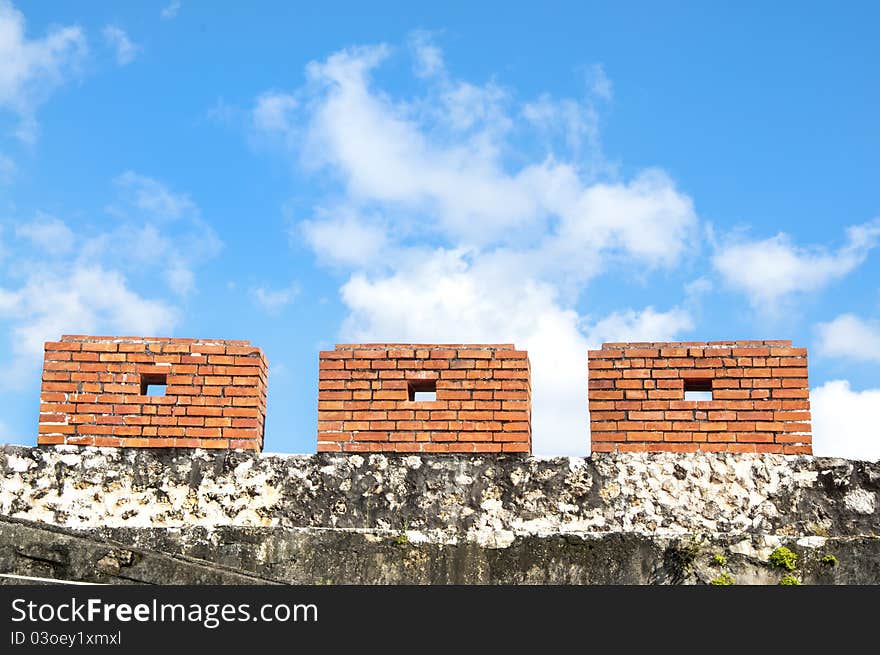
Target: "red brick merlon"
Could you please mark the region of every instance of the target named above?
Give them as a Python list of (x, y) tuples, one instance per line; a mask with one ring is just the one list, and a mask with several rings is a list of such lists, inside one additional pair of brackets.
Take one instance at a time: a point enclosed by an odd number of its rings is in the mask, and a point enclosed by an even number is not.
[(528, 355), (511, 344), (339, 344), (334, 350), (321, 352), (319, 362), (318, 423), (318, 452), (390, 452), (531, 453), (530, 400), (530, 375)]
[(654, 343), (604, 343), (601, 350), (588, 352), (590, 429), (593, 452), (684, 452), (711, 451), (804, 454), (812, 454), (807, 355), (806, 348), (795, 348), (787, 341), (672, 342)]
[(225, 448), (261, 450), (263, 442), (267, 383), (267, 361), (261, 350), (246, 341), (136, 337), (65, 335), (57, 342), (46, 342), (37, 445), (64, 444), (127, 447)]

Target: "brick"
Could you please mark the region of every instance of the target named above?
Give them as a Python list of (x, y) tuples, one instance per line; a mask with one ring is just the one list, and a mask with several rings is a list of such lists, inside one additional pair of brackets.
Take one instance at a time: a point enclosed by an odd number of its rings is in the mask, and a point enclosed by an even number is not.
[(656, 442), (663, 441), (664, 437), (664, 433), (660, 431), (653, 431), (640, 430), (636, 431), (627, 431), (626, 436), (627, 442)]
[(767, 347), (756, 347), (738, 348), (734, 347), (732, 353), (733, 357), (765, 357), (770, 355), (770, 349)]
[(651, 448), (661, 452), (688, 453), (698, 452), (700, 448), (699, 444), (682, 443), (665, 443), (661, 444), (657, 444)]
[[(589, 384), (588, 396), (592, 439), (602, 452), (620, 451), (620, 444), (641, 444), (649, 451), (684, 452), (666, 446), (685, 446), (689, 453), (695, 449), (735, 452), (780, 452), (785, 445), (809, 446), (809, 415), (785, 416), (785, 412), (809, 412), (809, 396), (805, 349), (791, 349), (791, 341), (758, 341), (664, 344), (604, 344), (602, 350), (588, 352)], [(683, 401), (683, 380), (712, 378), (713, 401)], [(782, 443), (777, 440), (790, 434), (795, 441)], [(663, 432), (663, 442), (654, 441), (656, 432)], [(613, 392), (623, 392), (623, 398)]]
[(770, 453), (779, 454), (783, 453), (783, 446), (778, 444), (759, 443), (755, 444), (756, 452), (761, 453)]
[(765, 432), (743, 433), (738, 432), (736, 435), (736, 442), (753, 443), (761, 442), (764, 443), (771, 443), (774, 441), (773, 434)]
[(770, 356), (789, 357), (794, 357), (801, 358), (807, 356), (807, 348), (770, 347)]
[(330, 359), (349, 359), (354, 356), (352, 350), (348, 350), (336, 349), (338, 350), (322, 351), (319, 352), (319, 361)]
[(44, 350), (48, 352), (51, 351), (77, 351), (81, 350), (81, 344), (76, 342), (65, 342), (46, 342), (44, 345)]
[(777, 443), (784, 444), (801, 443), (805, 441), (809, 441), (809, 437), (801, 434), (796, 434), (783, 433), (775, 435), (774, 440)]
[[(138, 447), (156, 447), (173, 446), (175, 435), (182, 435), (184, 430), (218, 430), (233, 420), (216, 418), (213, 425), (205, 425), (205, 417), (220, 417), (224, 406), (233, 411), (239, 403), (251, 406), (243, 420), (256, 421), (261, 427), (264, 408), (266, 362), (259, 350), (242, 341), (204, 343), (183, 339), (144, 339), (126, 336), (126, 342), (116, 343), (113, 338), (80, 336), (70, 349), (80, 360), (70, 363), (76, 371), (78, 390), (70, 394), (70, 422), (81, 426), (84, 436), (127, 440), (142, 435), (152, 439)], [(140, 396), (140, 377), (144, 375), (162, 376), (168, 384), (165, 397)], [(242, 366), (226, 372), (212, 369), (213, 364), (232, 366), (237, 363), (231, 353), (242, 354)], [(174, 447), (197, 447), (200, 439), (193, 437), (194, 442), (178, 444)], [(200, 372), (198, 368), (216, 357), (229, 357), (215, 362)], [(232, 380), (228, 395), (226, 387), (210, 383), (225, 382), (224, 377)], [(122, 441), (120, 447), (133, 446), (133, 441)], [(49, 361), (48, 372), (56, 370)], [(67, 393), (61, 393), (60, 402)]]
[[(493, 435), (510, 435), (509, 439), (528, 444), (530, 429), (528, 365), (527, 354), (505, 345), (503, 358), (498, 347), (397, 346), (391, 347), (347, 345), (356, 356), (347, 361), (351, 376), (345, 388), (322, 386), (336, 381), (324, 377), (338, 369), (327, 368), (320, 376), (318, 392), (351, 390), (351, 396), (321, 395), (320, 403), (335, 403), (319, 407), (319, 420), (331, 417), (342, 424), (331, 426), (338, 439), (347, 439), (344, 449), (354, 452), (400, 452), (399, 444), (413, 451), (436, 443), (444, 453), (452, 443), (492, 444)], [(416, 382), (432, 381), (436, 383), (437, 401), (408, 401), (408, 386)], [(323, 437), (330, 425), (320, 425), (319, 443), (333, 443)], [(484, 452), (498, 452), (500, 443), (487, 448)], [(369, 361), (376, 371), (363, 367), (359, 361)], [(365, 443), (369, 448), (348, 448), (357, 443)]]
[(624, 351), (624, 355), (627, 359), (640, 358), (652, 358), (659, 357), (660, 354), (659, 349), (649, 348), (629, 348)]
[(808, 376), (806, 367), (791, 367), (789, 368), (781, 367), (771, 369), (773, 377), (784, 378), (801, 378), (806, 379)]
[(760, 431), (779, 432), (784, 430), (784, 424), (779, 422), (764, 422), (760, 421), (755, 423), (755, 431)]
[(692, 432), (663, 432), (663, 442), (694, 442), (694, 437)]
[[(197, 437), (216, 438), (222, 436), (221, 428), (217, 427), (207, 427), (203, 428), (197, 427), (187, 427), (184, 434), (188, 437)], [(161, 429), (159, 434), (162, 434)]]
[[(452, 349), (435, 349), (429, 351), (429, 359), (454, 359), (456, 356), (456, 350)], [(412, 351), (404, 351), (410, 354), (405, 358), (412, 358)], [(389, 357), (393, 356), (389, 353)], [(396, 359), (399, 357), (392, 357)]]
[(622, 432), (608, 432), (592, 431), (590, 436), (593, 442), (621, 442), (626, 440), (626, 433)]
[(483, 350), (464, 349), (457, 351), (457, 357), (460, 359), (490, 359), (492, 355), (491, 351)]
[(713, 391), (713, 399), (728, 400), (747, 399), (751, 397), (751, 392), (747, 390), (733, 389), (720, 389), (722, 390)]
[(93, 352), (116, 353), (118, 350), (118, 346), (115, 342), (100, 341), (96, 342), (86, 342), (81, 344), (80, 350), (87, 352)]
[(622, 453), (629, 452), (645, 452), (649, 449), (646, 443), (623, 443), (617, 445), (617, 450)]
[[(626, 412), (622, 411), (592, 411), (591, 409), (590, 414), (591, 421), (599, 422), (614, 421), (626, 419)], [(664, 412), (660, 411), (658, 412), (630, 412), (629, 414), (631, 419), (648, 418), (663, 418)]]
[(529, 422), (505, 422), (499, 424), (504, 432), (515, 432), (519, 431), (528, 432), (530, 428)]
[(40, 424), (38, 427), (38, 434), (74, 434), (76, 430), (76, 425), (48, 424)]
[(767, 416), (765, 417), (769, 420), (781, 421), (785, 422), (792, 421), (811, 421), (811, 412), (807, 411), (777, 411), (775, 412), (764, 412)]
[(526, 351), (510, 350), (498, 350), (494, 356), (499, 359), (519, 359), (528, 360), (528, 354)]

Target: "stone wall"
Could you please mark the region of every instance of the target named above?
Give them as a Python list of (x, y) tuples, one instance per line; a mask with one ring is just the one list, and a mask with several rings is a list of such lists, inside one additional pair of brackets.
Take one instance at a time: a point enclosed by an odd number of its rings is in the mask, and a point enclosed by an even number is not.
[[(729, 571), (738, 582), (777, 582), (782, 574), (766, 563), (773, 550), (783, 544), (800, 554), (797, 576), (805, 582), (880, 582), (880, 464), (799, 456), (698, 453), (684, 457), (664, 453), (606, 454), (588, 458), (543, 459), (521, 456), (341, 454), (275, 455), (228, 451), (5, 446), (0, 449), (0, 571), (112, 582), (125, 566), (127, 579), (146, 582), (201, 580), (300, 582), (703, 582)], [(829, 553), (840, 561), (837, 569), (822, 561)], [(720, 569), (711, 560), (721, 553), (728, 563)], [(147, 565), (161, 560), (178, 573)]]
[(534, 458), (517, 456), (385, 455), (263, 455), (223, 451), (129, 450), (66, 447), (40, 448), (0, 447), (0, 514), (69, 527), (114, 526), (149, 527), (244, 525), (261, 526), (400, 529), (446, 535), (452, 538), (501, 543), (515, 533), (640, 531), (671, 534), (698, 532), (840, 535), (880, 532), (880, 464), (798, 456), (705, 454), (683, 457), (667, 454), (612, 454), (586, 458)]

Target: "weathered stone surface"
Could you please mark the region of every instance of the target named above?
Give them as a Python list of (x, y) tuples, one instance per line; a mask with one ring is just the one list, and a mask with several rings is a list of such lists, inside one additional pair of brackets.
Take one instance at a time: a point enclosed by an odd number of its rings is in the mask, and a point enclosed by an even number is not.
[[(639, 533), (569, 534), (517, 536), (501, 549), (473, 543), (410, 542), (404, 535), (369, 530), (226, 526), (211, 530), (204, 528), (94, 528), (74, 530), (0, 517), (0, 572), (23, 576), (118, 584), (585, 584), (706, 584), (726, 573), (738, 584), (777, 584), (787, 572), (769, 566), (767, 556), (778, 545), (786, 545), (800, 556), (794, 575), (804, 584), (877, 584), (880, 580), (880, 539), (868, 537), (813, 538), (806, 540), (765, 536), (701, 535), (663, 536)], [(828, 554), (835, 556), (835, 565), (821, 561)], [(716, 553), (726, 558), (721, 567), (714, 562)]]
[(102, 535), (93, 534), (94, 531), (77, 531), (36, 523), (0, 517), (0, 574), (0, 584), (20, 584), (23, 578), (57, 579), (112, 584), (265, 584), (271, 582), (246, 573), (225, 568), (212, 562), (205, 562), (148, 548), (131, 548), (117, 541), (109, 541)]
[(44, 448), (0, 447), (0, 514), (69, 527), (264, 526), (405, 529), (491, 544), (511, 539), (513, 535), (570, 532), (643, 531), (655, 533), (720, 532), (855, 535), (877, 531), (880, 464), (823, 458), (717, 454), (637, 454), (545, 459), (519, 457), (340, 455), (288, 456), (206, 451), (107, 449), (67, 447)]
[[(716, 454), (635, 454), (545, 459), (519, 457), (340, 455), (283, 456), (225, 452), (0, 446), (0, 548), (0, 570), (11, 572), (40, 569), (49, 577), (150, 582), (237, 581), (322, 582), (579, 582), (701, 582), (728, 571), (738, 582), (776, 582), (780, 576), (765, 564), (770, 552), (782, 543), (802, 554), (804, 582), (880, 582), (880, 464), (823, 458)], [(726, 558), (726, 568), (710, 567), (707, 553), (717, 552)], [(820, 564), (825, 553), (836, 555), (840, 565)]]

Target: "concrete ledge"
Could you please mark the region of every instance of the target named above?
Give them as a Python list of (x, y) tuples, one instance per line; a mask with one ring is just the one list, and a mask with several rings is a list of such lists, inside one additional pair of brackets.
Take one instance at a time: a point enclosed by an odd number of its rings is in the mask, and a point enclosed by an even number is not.
[[(74, 530), (0, 517), (0, 573), (52, 580), (121, 584), (707, 584), (723, 578), (735, 584), (777, 584), (788, 574), (803, 584), (880, 584), (880, 539), (865, 536), (797, 539), (762, 535), (691, 535), (667, 536), (633, 533), (517, 535), (502, 549), (469, 542), (450, 544), (409, 540), (405, 533), (348, 529), (222, 527), (212, 530), (204, 528), (97, 528)], [(790, 572), (771, 566), (767, 560), (772, 550), (783, 544), (798, 555), (796, 569)], [(20, 584), (20, 579), (0, 576), (0, 582)], [(724, 558), (724, 564), (717, 564), (717, 554)]]

